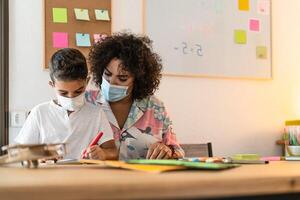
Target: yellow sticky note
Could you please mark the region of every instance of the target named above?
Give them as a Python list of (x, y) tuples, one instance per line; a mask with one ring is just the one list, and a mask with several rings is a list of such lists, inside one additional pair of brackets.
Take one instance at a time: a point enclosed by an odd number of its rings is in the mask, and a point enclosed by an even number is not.
[(234, 39), (235, 43), (240, 44), (246, 44), (247, 42), (247, 34), (245, 30), (235, 30), (234, 33)]
[(238, 6), (239, 10), (244, 11), (249, 11), (250, 7), (249, 2), (249, 0), (238, 0)]
[(53, 20), (54, 23), (67, 23), (67, 9), (65, 8), (52, 8)]
[(77, 20), (79, 20), (90, 21), (88, 9), (86, 9), (74, 8), (75, 16)]
[(265, 46), (257, 46), (256, 49), (256, 58), (259, 59), (267, 59), (267, 47)]
[(110, 21), (109, 13), (108, 10), (95, 9), (95, 12), (96, 20), (99, 20)]

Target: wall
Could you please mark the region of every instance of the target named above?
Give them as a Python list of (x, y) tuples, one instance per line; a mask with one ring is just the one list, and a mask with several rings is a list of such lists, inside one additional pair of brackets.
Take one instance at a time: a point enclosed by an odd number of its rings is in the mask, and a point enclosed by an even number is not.
[[(160, 88), (157, 94), (165, 103), (173, 120), (175, 130), (178, 135), (178, 139), (183, 143), (195, 143), (212, 141), (215, 155), (230, 155), (236, 153), (259, 153), (263, 155), (274, 155), (280, 153), (280, 148), (275, 145), (275, 140), (279, 138), (283, 130), (285, 120), (298, 118), (300, 114), (300, 85), (299, 77), (300, 70), (298, 66), (300, 55), (298, 50), (300, 27), (296, 25), (299, 18), (300, 1), (290, 0), (273, 0), (273, 25), (272, 29), (273, 35), (273, 79), (268, 81), (261, 81), (230, 79), (191, 78), (185, 77), (170, 77), (164, 76)], [(47, 84), (48, 80), (48, 73), (42, 70), (43, 38), (42, 1), (32, 0), (23, 1), (19, 0), (10, 0), (10, 106), (11, 110), (24, 109), (28, 110), (38, 103), (49, 99), (53, 94)], [(142, 15), (142, 1), (130, 0), (113, 0), (113, 31), (129, 29), (140, 34), (143, 30)], [(19, 129), (10, 129), (11, 141)]]
[[(43, 9), (42, 11), (43, 5), (41, 0), (30, 0), (26, 1), (18, 0), (9, 0), (9, 44), (10, 44), (9, 57), (10, 66), (9, 85), (10, 98), (9, 103), (10, 110), (30, 110), (34, 105), (48, 100), (53, 95), (48, 84), (48, 72), (43, 70)], [(17, 128), (10, 128), (10, 143), (20, 129)]]

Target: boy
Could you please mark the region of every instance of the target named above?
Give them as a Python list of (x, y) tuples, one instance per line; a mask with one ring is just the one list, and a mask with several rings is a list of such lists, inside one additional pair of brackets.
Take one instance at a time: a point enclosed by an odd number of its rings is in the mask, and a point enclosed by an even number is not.
[(104, 134), (98, 143), (100, 146), (97, 145), (87, 149), (88, 156), (102, 160), (109, 159), (117, 159), (117, 151), (114, 143), (112, 130), (106, 117), (100, 106), (91, 104), (85, 101), (85, 90), (88, 80), (88, 70), (85, 58), (81, 52), (75, 49), (69, 48), (65, 48), (54, 53), (51, 59), (49, 68), (51, 81), (48, 83), (55, 91), (57, 98), (51, 101), (40, 104), (34, 107), (31, 111), (25, 123), (15, 141), (16, 143), (23, 144), (56, 143), (66, 142), (67, 153), (64, 158), (81, 158), (81, 154), (97, 134), (101, 130)]

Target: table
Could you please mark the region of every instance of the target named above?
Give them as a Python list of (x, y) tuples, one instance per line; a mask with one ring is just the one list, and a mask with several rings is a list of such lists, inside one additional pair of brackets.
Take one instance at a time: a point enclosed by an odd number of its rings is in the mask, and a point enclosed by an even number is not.
[(14, 166), (8, 167), (0, 166), (0, 199), (28, 199), (32, 200), (39, 199), (116, 199), (153, 199), (196, 198), (219, 197), (229, 197), (249, 195), (261, 195), (300, 192), (300, 161), (278, 161), (263, 165), (244, 165), (240, 167), (227, 170), (217, 171), (200, 170), (180, 171), (167, 172), (158, 174), (154, 174), (120, 169), (114, 169), (106, 168), (94, 165), (42, 166), (37, 169), (27, 169)]

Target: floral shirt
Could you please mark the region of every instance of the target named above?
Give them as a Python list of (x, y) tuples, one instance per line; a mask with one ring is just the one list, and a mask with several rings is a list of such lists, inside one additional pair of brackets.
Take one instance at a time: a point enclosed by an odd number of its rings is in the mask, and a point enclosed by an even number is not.
[(98, 91), (88, 91), (86, 94), (87, 101), (94, 103), (99, 102), (102, 106), (102, 108), (106, 114), (112, 128), (116, 145), (119, 150), (119, 160), (133, 159), (146, 158), (147, 152), (150, 145), (157, 142), (161, 142), (166, 145), (171, 146), (179, 157), (183, 157), (184, 153), (182, 149), (179, 145), (176, 139), (176, 136), (172, 129), (172, 123), (168, 115), (162, 102), (153, 96), (148, 97), (141, 100), (134, 101), (132, 105), (127, 119), (122, 129), (120, 129), (116, 119), (110, 107), (109, 103), (99, 96), (100, 92)]

